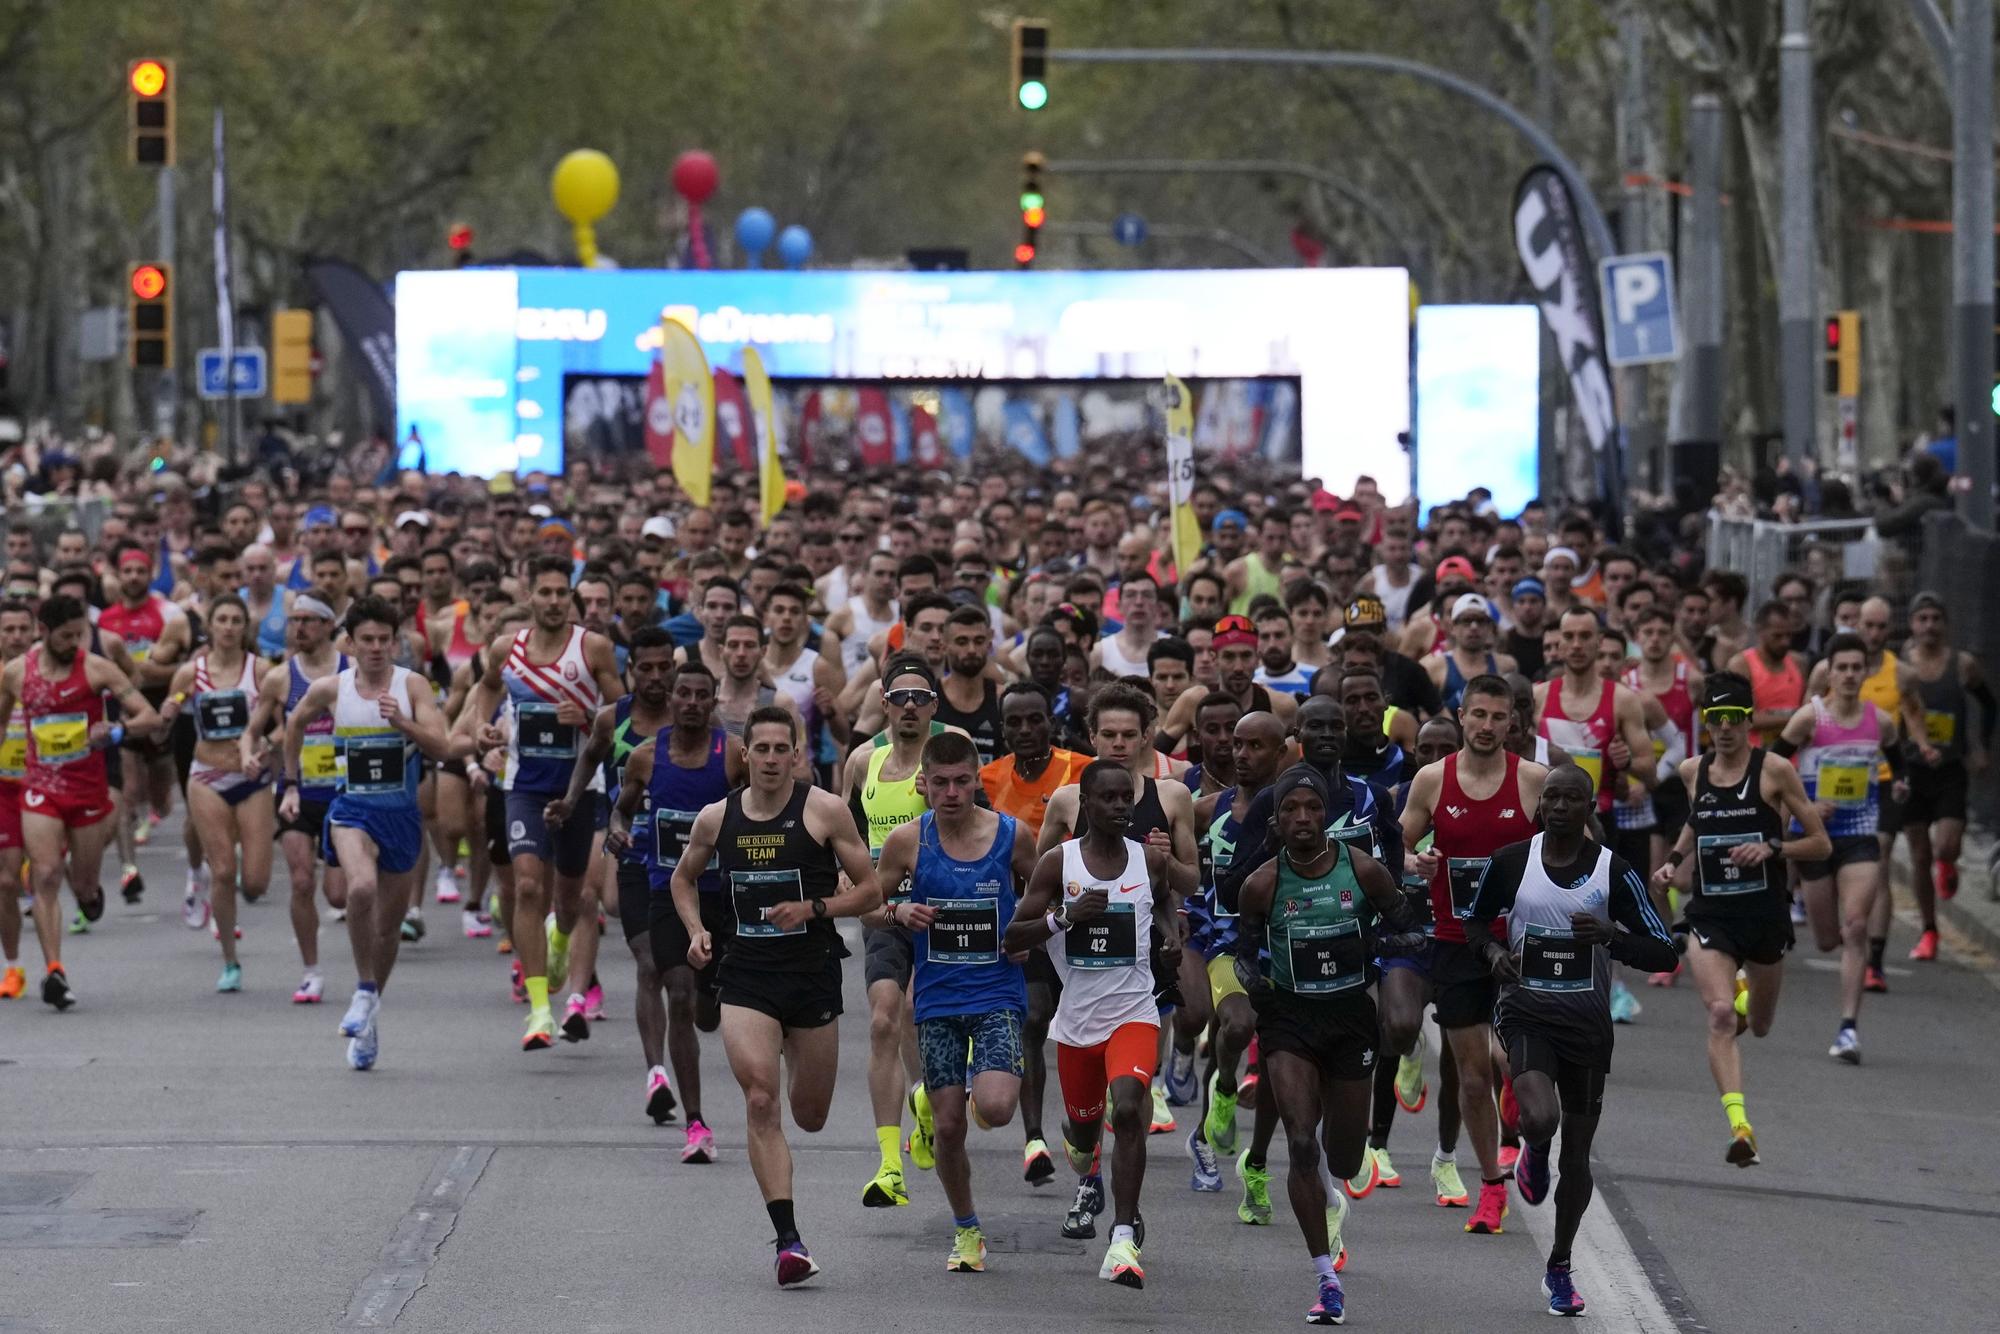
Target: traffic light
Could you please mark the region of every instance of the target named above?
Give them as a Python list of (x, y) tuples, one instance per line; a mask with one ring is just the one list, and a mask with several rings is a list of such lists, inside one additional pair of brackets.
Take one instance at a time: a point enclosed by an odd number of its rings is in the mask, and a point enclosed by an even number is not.
[(284, 309), (273, 312), (271, 328), (272, 348), (270, 397), (274, 404), (306, 404), (312, 399), (312, 347), (314, 319), (310, 310)]
[(1013, 25), (1012, 63), (1015, 102), (1021, 108), (1028, 111), (1040, 110), (1048, 101), (1047, 72), (1048, 27), (1046, 20), (1016, 20)]
[(130, 265), (128, 276), (128, 316), (127, 329), (128, 365), (137, 368), (167, 369), (173, 367), (172, 285), (170, 265), (152, 262), (140, 262)]
[(474, 233), (471, 225), (457, 221), (449, 226), (446, 239), (448, 248), (454, 253), (456, 265), (462, 268), (473, 261), (472, 248), (474, 240)]
[(175, 163), (173, 101), (176, 90), (173, 62), (157, 58), (138, 58), (128, 63), (128, 136), (130, 161), (133, 165), (167, 167)]
[(1023, 183), (1019, 199), (1023, 230), (1022, 242), (1014, 250), (1018, 267), (1027, 268), (1033, 263), (1038, 246), (1039, 232), (1046, 219), (1046, 202), (1041, 183), (1041, 174), (1045, 159), (1040, 152), (1029, 152), (1022, 156)]
[(1996, 312), (1994, 328), (1994, 359), (1993, 364), (1994, 384), (1990, 397), (1990, 406), (1995, 416), (2000, 416), (2000, 282), (1996, 282), (1994, 289), (1994, 308)]
[(1827, 316), (1825, 322), (1825, 392), (1842, 397), (1858, 397), (1860, 373), (1859, 312), (1853, 310), (1842, 310)]

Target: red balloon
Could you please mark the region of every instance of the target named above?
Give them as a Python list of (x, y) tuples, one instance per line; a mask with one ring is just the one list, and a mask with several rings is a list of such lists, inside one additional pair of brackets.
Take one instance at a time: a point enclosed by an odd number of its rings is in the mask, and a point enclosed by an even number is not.
[(703, 150), (689, 150), (678, 157), (672, 168), (671, 181), (676, 191), (691, 204), (701, 204), (714, 194), (719, 185), (719, 170), (713, 156)]

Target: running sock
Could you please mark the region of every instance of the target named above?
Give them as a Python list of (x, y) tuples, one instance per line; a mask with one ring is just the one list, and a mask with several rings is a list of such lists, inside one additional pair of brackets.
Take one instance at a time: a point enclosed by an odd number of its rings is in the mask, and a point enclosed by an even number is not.
[(1255, 1156), (1247, 1156), (1245, 1160), (1246, 1165), (1257, 1170), (1262, 1171), (1266, 1169), (1266, 1164), (1262, 1159)]
[(793, 1200), (788, 1198), (767, 1201), (767, 1211), (776, 1233), (776, 1244), (781, 1250), (785, 1245), (800, 1240), (796, 1230)]
[(1732, 1131), (1749, 1128), (1749, 1123), (1744, 1108), (1744, 1096), (1739, 1092), (1721, 1094), (1721, 1101), (1731, 1127)]
[(1136, 1244), (1136, 1236), (1134, 1228), (1129, 1225), (1117, 1225), (1113, 1227), (1111, 1240), (1113, 1244), (1124, 1242)]
[(1559, 1256), (1556, 1252), (1552, 1251), (1547, 1262), (1548, 1269), (1568, 1271), (1571, 1267), (1570, 1254), (1566, 1251)]
[(901, 1170), (902, 1164), (900, 1141), (900, 1127), (895, 1125), (883, 1125), (876, 1128), (876, 1135), (881, 1152), (881, 1164), (884, 1170), (890, 1169)]
[(976, 1228), (980, 1226), (976, 1212), (967, 1216), (961, 1217), (954, 1215), (955, 1226), (959, 1228)]
[(546, 1011), (549, 1007), (548, 997), (549, 983), (546, 976), (532, 976), (524, 979), (524, 987), (528, 995), (531, 1011)]
[(1887, 942), (1886, 937), (1870, 937), (1868, 944), (1868, 966), (1878, 971), (1882, 971)]
[(1322, 1280), (1335, 1276), (1335, 1269), (1333, 1259), (1330, 1255), (1323, 1254), (1312, 1257), (1317, 1277)]
[(362, 993), (371, 994), (379, 994), (379, 985), (375, 982), (363, 981), (357, 983), (357, 991)]
[(1504, 1176), (1492, 1178), (1486, 1178), (1482, 1176), (1482, 1184), (1489, 1186), (1504, 1186), (1506, 1179)]
[(1849, 1031), (1856, 1029), (1856, 1020), (1851, 1017), (1841, 1019), (1840, 1027), (1840, 1031)]

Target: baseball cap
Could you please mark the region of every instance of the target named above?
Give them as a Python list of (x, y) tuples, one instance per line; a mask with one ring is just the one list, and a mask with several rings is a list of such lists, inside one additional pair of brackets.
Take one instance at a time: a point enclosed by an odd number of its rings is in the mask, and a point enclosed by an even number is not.
[(1547, 595), (1546, 587), (1541, 580), (1533, 577), (1523, 577), (1511, 587), (1511, 596), (1517, 599), (1529, 595), (1546, 601)]
[(529, 516), (538, 519), (550, 519), (553, 515), (553, 510), (546, 504), (537, 503), (529, 506), (526, 512)]
[(553, 533), (560, 533), (566, 536), (574, 537), (574, 528), (566, 519), (549, 515), (543, 515), (535, 533), (538, 538), (547, 536)]
[(1754, 709), (1754, 695), (1750, 682), (1733, 673), (1719, 672), (1709, 676), (1706, 680), (1701, 707), (1705, 710), (1712, 708), (1741, 708), (1747, 710)]
[(1346, 610), (1345, 618), (1347, 627), (1356, 628), (1366, 625), (1380, 626), (1387, 624), (1386, 609), (1381, 599), (1371, 594), (1364, 594), (1353, 598)]
[(675, 537), (675, 528), (671, 518), (656, 515), (646, 520), (641, 529), (641, 538), (669, 541)]
[(307, 510), (304, 520), (306, 528), (323, 527), (339, 527), (339, 521), (337, 511), (330, 506), (318, 505)]
[(1496, 620), (1490, 603), (1481, 594), (1469, 593), (1461, 596), (1454, 602), (1451, 617), (1454, 622), (1469, 613), (1476, 613), (1491, 621)]
[(1334, 516), (1335, 522), (1348, 522), (1359, 523), (1363, 521), (1365, 517), (1360, 509), (1350, 502), (1344, 502), (1336, 510)]
[(1321, 490), (1313, 493), (1311, 500), (1311, 506), (1316, 511), (1325, 512), (1330, 511), (1337, 512), (1343, 508), (1341, 499), (1329, 491)]
[(397, 514), (393, 527), (400, 528), (408, 524), (414, 524), (422, 528), (429, 528), (432, 522), (431, 517), (427, 512), (420, 510), (407, 510)]
[(1239, 529), (1247, 530), (1249, 521), (1247, 514), (1240, 510), (1231, 508), (1220, 511), (1214, 516), (1211, 527), (1216, 529), (1230, 524)]
[(1908, 606), (1911, 614), (1924, 610), (1935, 610), (1944, 613), (1948, 610), (1944, 601), (1937, 593), (1927, 590), (1916, 593)]
[(1469, 560), (1461, 556), (1452, 556), (1440, 562), (1435, 571), (1436, 580), (1440, 583), (1455, 576), (1475, 583), (1477, 579), (1477, 572)]
[(488, 494), (496, 496), (513, 494), (516, 488), (514, 476), (510, 473), (495, 474), (488, 482)]

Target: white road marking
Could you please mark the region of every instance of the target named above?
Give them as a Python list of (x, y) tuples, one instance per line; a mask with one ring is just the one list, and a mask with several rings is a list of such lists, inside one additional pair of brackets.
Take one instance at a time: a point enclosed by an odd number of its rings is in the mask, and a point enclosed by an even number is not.
[[(1573, 1272), (1579, 1292), (1587, 1303), (1586, 1318), (1604, 1322), (1598, 1327), (1649, 1334), (1677, 1334), (1678, 1327), (1661, 1302), (1617, 1222), (1601, 1198), (1594, 1198), (1576, 1237), (1572, 1253)], [(1554, 1228), (1554, 1183), (1560, 1171), (1552, 1163), (1550, 1196), (1538, 1207), (1526, 1206), (1510, 1183), (1509, 1221), (1518, 1220), (1545, 1254), (1552, 1241)]]

